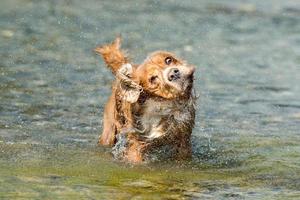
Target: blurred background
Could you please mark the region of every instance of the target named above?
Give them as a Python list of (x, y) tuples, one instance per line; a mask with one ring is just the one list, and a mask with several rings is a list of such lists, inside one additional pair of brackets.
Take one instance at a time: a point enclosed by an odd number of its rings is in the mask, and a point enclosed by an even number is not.
[[(191, 199), (300, 199), (300, 6), (300, 2), (295, 0), (244, 0), (215, 0), (187, 1), (173, 0), (160, 1), (140, 0), (115, 1), (45, 0), (1, 0), (0, 5), (0, 199), (26, 198), (31, 199)], [(193, 132), (193, 160), (188, 163), (159, 163), (142, 166), (131, 166), (113, 161), (108, 149), (97, 147), (96, 143), (102, 128), (103, 107), (110, 94), (113, 77), (100, 58), (92, 51), (97, 45), (111, 42), (119, 33), (123, 38), (123, 48), (127, 49), (135, 64), (142, 62), (150, 52), (157, 50), (169, 50), (197, 66), (195, 88), (200, 97), (198, 101), (196, 126)]]

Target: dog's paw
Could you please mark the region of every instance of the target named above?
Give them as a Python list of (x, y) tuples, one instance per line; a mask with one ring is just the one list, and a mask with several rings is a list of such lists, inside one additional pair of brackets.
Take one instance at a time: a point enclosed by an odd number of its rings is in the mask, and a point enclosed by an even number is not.
[(125, 65), (124, 63), (118, 71), (119, 74), (127, 76), (129, 78), (131, 78), (133, 73), (133, 67), (130, 63), (126, 63)]
[(142, 91), (143, 90), (141, 86), (132, 80), (132, 78), (133, 70), (134, 70), (132, 65), (128, 63), (125, 64), (118, 70), (117, 77), (120, 82), (121, 91), (120, 89), (120, 91), (122, 95), (123, 100), (124, 100), (130, 103), (136, 103)]

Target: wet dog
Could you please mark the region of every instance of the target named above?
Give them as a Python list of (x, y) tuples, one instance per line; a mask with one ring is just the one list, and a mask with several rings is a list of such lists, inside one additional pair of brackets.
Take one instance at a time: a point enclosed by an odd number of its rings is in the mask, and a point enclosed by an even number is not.
[(98, 143), (105, 146), (112, 146), (114, 156), (119, 159), (135, 163), (139, 163), (144, 161), (166, 159), (186, 159), (191, 157), (191, 135), (194, 124), (195, 116), (195, 98), (192, 91), (195, 68), (173, 54), (169, 52), (161, 51), (157, 51), (152, 53), (145, 59), (143, 63), (136, 65), (131, 64), (125, 53), (120, 49), (122, 40), (118, 37), (113, 43), (102, 46), (96, 48), (95, 51), (102, 56), (106, 64), (111, 70), (116, 77), (112, 87), (112, 93), (105, 107), (103, 122), (103, 131), (99, 138)]

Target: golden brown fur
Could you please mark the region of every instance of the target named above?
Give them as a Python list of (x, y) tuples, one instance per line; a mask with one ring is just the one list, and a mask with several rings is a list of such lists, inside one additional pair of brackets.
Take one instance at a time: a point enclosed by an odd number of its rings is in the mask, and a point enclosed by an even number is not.
[(112, 71), (114, 75), (115, 73), (116, 75), (116, 71), (124, 64), (128, 62), (128, 59), (124, 52), (120, 50), (121, 44), (121, 38), (119, 37), (117, 37), (114, 42), (113, 41), (110, 45), (106, 45), (99, 47), (95, 48), (94, 51), (102, 56), (105, 62)]
[(155, 52), (149, 55), (141, 65), (132, 65), (128, 64), (129, 60), (120, 49), (121, 41), (119, 37), (111, 44), (96, 48), (95, 51), (101, 55), (108, 66), (117, 77), (113, 85), (112, 94), (105, 107), (104, 116), (103, 131), (99, 139), (99, 144), (107, 146), (113, 146), (113, 152), (116, 157), (131, 162), (139, 163), (143, 161), (160, 157), (160, 158), (185, 159), (191, 157), (191, 147), (190, 140), (195, 117), (195, 111), (194, 107), (195, 99), (192, 93), (194, 67), (191, 66), (171, 53), (162, 51)]

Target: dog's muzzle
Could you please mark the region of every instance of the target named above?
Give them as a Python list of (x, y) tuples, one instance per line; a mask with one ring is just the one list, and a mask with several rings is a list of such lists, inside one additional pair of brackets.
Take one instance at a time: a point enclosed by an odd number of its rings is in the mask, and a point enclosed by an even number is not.
[(168, 74), (168, 80), (171, 81), (177, 81), (175, 80), (180, 79), (181, 76), (180, 71), (178, 68), (172, 68)]

